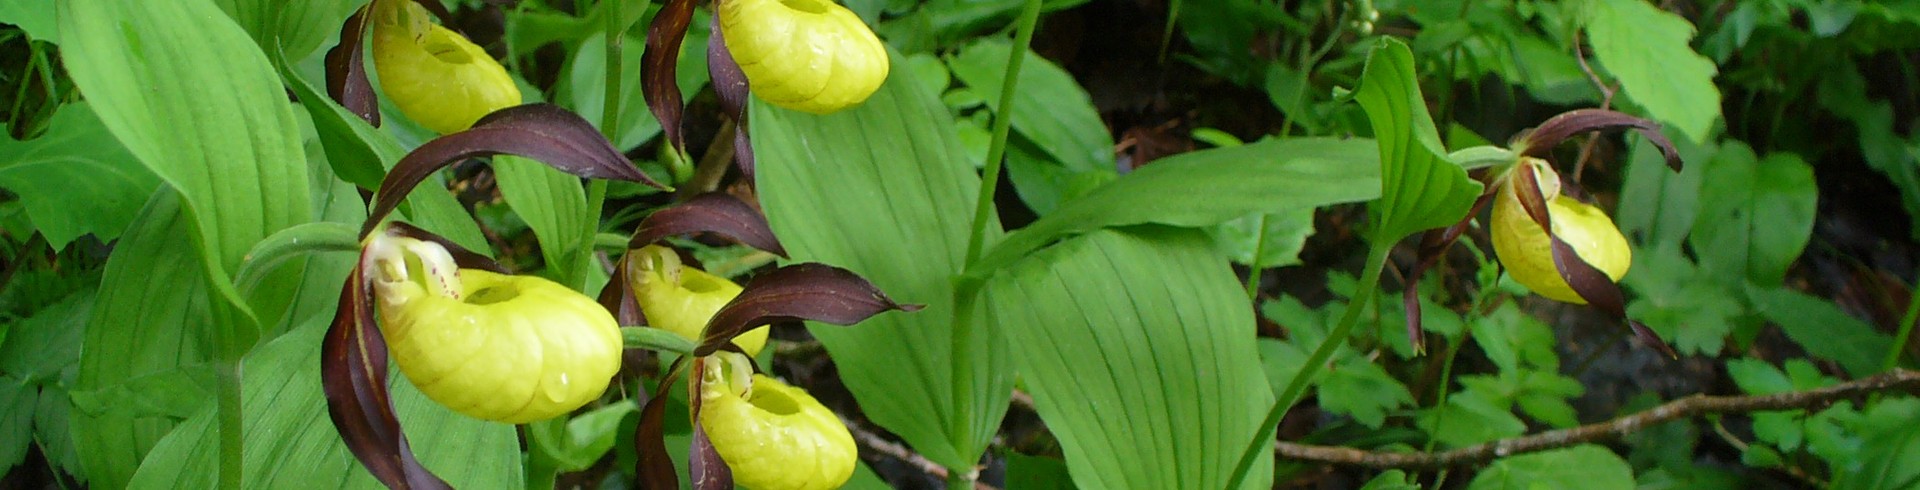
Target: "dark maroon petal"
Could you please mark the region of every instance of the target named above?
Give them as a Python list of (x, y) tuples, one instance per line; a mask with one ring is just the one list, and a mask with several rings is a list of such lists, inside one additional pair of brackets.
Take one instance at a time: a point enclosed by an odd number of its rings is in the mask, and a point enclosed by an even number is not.
[(376, 194), (377, 201), (362, 228), (363, 236), (395, 209), (412, 190), (434, 172), (468, 158), (505, 154), (528, 157), (575, 176), (633, 181), (666, 189), (639, 171), (584, 119), (564, 109), (548, 104), (529, 104), (503, 109), (483, 117), (468, 130), (443, 136), (427, 142), (404, 157), (390, 170)]
[(757, 276), (744, 287), (740, 295), (719, 310), (706, 326), (706, 336), (694, 352), (694, 356), (704, 356), (723, 349), (736, 336), (753, 328), (778, 322), (810, 320), (840, 325), (852, 325), (880, 313), (891, 310), (916, 311), (923, 306), (898, 304), (865, 279), (848, 270), (817, 263), (802, 263), (786, 266)]
[(374, 319), (372, 287), (362, 273), (368, 264), (363, 256), (361, 266), (351, 272), (344, 285), (335, 318), (327, 333), (322, 346), (322, 385), (327, 399), (329, 415), (344, 443), (367, 470), (388, 487), (396, 489), (451, 489), (448, 484), (423, 467), (412, 454), (393, 409), (387, 382), (388, 366), (387, 347)]
[(643, 326), (648, 324), (631, 288), (627, 268), (627, 258), (623, 257), (615, 265), (614, 270), (608, 282), (597, 298), (598, 303), (612, 313), (618, 324), (622, 326)]
[(709, 75), (723, 109), (736, 123), (735, 140), (733, 147), (736, 166), (740, 169), (747, 182), (752, 182), (755, 162), (748, 129), (746, 108), (749, 92), (749, 82), (728, 49), (720, 26), (721, 16), (717, 9), (711, 17), (708, 50)]
[(698, 421), (698, 411), (694, 416), (692, 440), (690, 444), (689, 455), (691, 488), (698, 490), (728, 490), (734, 487), (730, 468), (714, 447)]
[(697, 196), (685, 202), (655, 212), (643, 220), (629, 243), (629, 248), (640, 248), (670, 236), (698, 233), (711, 233), (726, 237), (752, 247), (786, 257), (786, 252), (760, 211), (735, 197), (721, 192), (709, 192)]
[(1407, 276), (1406, 285), (1402, 295), (1407, 331), (1413, 348), (1419, 353), (1424, 353), (1424, 336), (1422, 318), (1422, 309), (1418, 295), (1418, 284), (1424, 273), (1436, 264), (1459, 238), (1477, 215), (1490, 204), (1494, 193), (1485, 193), (1480, 196), (1462, 219), (1447, 228), (1430, 230), (1423, 233), (1417, 261)]
[(644, 98), (665, 133), (667, 141), (678, 152), (684, 152), (686, 147), (682, 127), (684, 106), (677, 83), (676, 72), (680, 49), (697, 2), (693, 0), (667, 0), (649, 26), (642, 62), (642, 81)]
[(1618, 285), (1608, 276), (1578, 256), (1572, 246), (1553, 233), (1545, 197), (1538, 185), (1536, 172), (1528, 165), (1523, 165), (1515, 170), (1513, 188), (1522, 206), (1535, 223), (1543, 229), (1551, 241), (1551, 250), (1557, 272), (1580, 297), (1596, 308), (1618, 321), (1627, 322), (1637, 336), (1670, 358), (1677, 358), (1676, 351), (1639, 323), (1627, 318), (1624, 297)]
[[(668, 391), (681, 374), (686, 357), (682, 357), (673, 363), (642, 408), (636, 430), (634, 442), (638, 455), (635, 471), (640, 488), (649, 490), (662, 489), (670, 490), (679, 488), (677, 473), (666, 447), (664, 437), (664, 422)], [(690, 397), (697, 404), (697, 395)]]
[(366, 72), (364, 57), (365, 31), (371, 17), (370, 4), (358, 10), (343, 23), (340, 33), (340, 42), (325, 54), (326, 81), (328, 96), (353, 113), (377, 127), (381, 124), (377, 100)]
[(1580, 109), (1560, 114), (1543, 123), (1527, 135), (1521, 151), (1522, 156), (1544, 158), (1553, 148), (1566, 139), (1579, 134), (1590, 132), (1623, 129), (1633, 129), (1649, 139), (1663, 154), (1669, 167), (1675, 171), (1681, 170), (1682, 162), (1672, 142), (1660, 132), (1660, 126), (1652, 121), (1609, 110), (1599, 109)]
[(387, 224), (387, 231), (395, 235), (435, 243), (447, 250), (460, 268), (485, 270), (501, 274), (511, 274), (506, 268), (489, 257), (472, 251), (446, 238), (404, 222), (394, 221)]

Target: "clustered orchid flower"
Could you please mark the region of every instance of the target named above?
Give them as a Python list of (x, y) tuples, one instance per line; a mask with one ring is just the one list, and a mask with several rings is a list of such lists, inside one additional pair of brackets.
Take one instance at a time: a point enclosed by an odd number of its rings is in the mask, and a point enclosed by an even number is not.
[[(1486, 190), (1463, 219), (1451, 227), (1429, 231), (1423, 236), (1419, 261), (1408, 276), (1412, 282), (1433, 265), (1482, 209), (1493, 206), (1488, 226), (1496, 257), (1516, 282), (1549, 299), (1576, 304), (1589, 304), (1626, 323), (1637, 337), (1669, 357), (1677, 356), (1670, 346), (1640, 322), (1626, 318), (1623, 295), (1616, 283), (1626, 275), (1631, 263), (1631, 248), (1615, 224), (1599, 209), (1578, 199), (1578, 186), (1564, 182), (1547, 158), (1554, 147), (1571, 136), (1583, 133), (1619, 129), (1634, 129), (1660, 149), (1669, 167), (1678, 172), (1682, 165), (1676, 149), (1651, 121), (1608, 110), (1583, 108), (1553, 117), (1519, 139), (1518, 150), (1493, 152), (1498, 156), (1483, 175), (1489, 181)], [(1410, 283), (1403, 293), (1409, 335), (1416, 347), (1421, 345), (1420, 309), (1416, 287)]]
[[(915, 311), (919, 306), (898, 304), (851, 271), (814, 263), (792, 264), (758, 275), (744, 287), (705, 272), (659, 241), (669, 236), (708, 232), (782, 256), (786, 255), (760, 211), (727, 194), (702, 194), (645, 218), (598, 300), (543, 278), (511, 274), (495, 262), (433, 233), (390, 218), (413, 189), (438, 170), (470, 158), (513, 153), (580, 177), (634, 181), (665, 189), (639, 171), (585, 120), (561, 108), (543, 104), (518, 105), (520, 93), (498, 63), (459, 34), (431, 22), (429, 14), (445, 15), (443, 7), (429, 0), (374, 0), (345, 22), (340, 45), (327, 52), (329, 96), (372, 124), (379, 125), (379, 113), (364, 68), (362, 45), (370, 26), (382, 90), (408, 118), (442, 134), (402, 158), (382, 179), (361, 229), (361, 257), (342, 288), (341, 301), (322, 350), (323, 378), (331, 419), (354, 455), (381, 482), (392, 488), (449, 488), (414, 458), (392, 407), (387, 381), (389, 357), (428, 398), (473, 418), (518, 424), (560, 417), (600, 400), (620, 366), (628, 332), (659, 328), (690, 342), (643, 410), (637, 443), (641, 448), (640, 475), (652, 488), (678, 487), (661, 435), (667, 390), (681, 371), (686, 373), (695, 428), (694, 479), (700, 489), (740, 485), (763, 490), (831, 488), (844, 484), (854, 468), (857, 452), (847, 429), (832, 412), (801, 390), (758, 372), (749, 355), (764, 349), (770, 324), (808, 320), (848, 326), (888, 310)], [(811, 46), (849, 52), (824, 73), (813, 69), (827, 57), (758, 74), (785, 104), (802, 104), (814, 111), (836, 110), (864, 100), (886, 76), (885, 52), (863, 25), (837, 5), (821, 3), (833, 32), (820, 31), (816, 19), (794, 19), (785, 27), (751, 27), (784, 15), (745, 3), (735, 6), (742, 35), (790, 28)], [(771, 69), (797, 53), (786, 53), (757, 64)], [(818, 84), (793, 77), (828, 76)]]

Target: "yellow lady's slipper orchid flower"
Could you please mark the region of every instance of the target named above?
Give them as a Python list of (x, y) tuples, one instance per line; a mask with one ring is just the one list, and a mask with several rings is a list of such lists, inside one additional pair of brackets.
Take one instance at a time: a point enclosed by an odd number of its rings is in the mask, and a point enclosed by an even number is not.
[(763, 100), (785, 108), (818, 114), (831, 113), (863, 102), (885, 81), (889, 71), (889, 60), (885, 48), (865, 23), (848, 9), (829, 0), (720, 0), (719, 5), (721, 29), (730, 52), (749, 82), (749, 89)]
[(431, 21), (431, 15), (413, 0), (376, 0), (374, 9), (372, 49), (381, 89), (406, 116), (428, 129), (444, 134), (465, 130), (487, 113), (521, 104), (521, 93), (513, 80), (496, 60), (463, 36)]
[(808, 490), (837, 488), (849, 479), (857, 459), (857, 449), (846, 427), (833, 412), (802, 390), (761, 374), (752, 374), (743, 357), (730, 353), (722, 353), (708, 359), (738, 359), (733, 361), (713, 362), (705, 371), (701, 385), (700, 423), (713, 447), (731, 468), (734, 481), (742, 487), (755, 490)]
[[(1521, 203), (1514, 181), (1523, 172), (1513, 171), (1501, 179), (1493, 205), (1490, 232), (1496, 255), (1514, 279), (1534, 292), (1551, 299), (1576, 304), (1587, 303), (1561, 276), (1554, 262), (1550, 238), (1528, 215)], [(1571, 246), (1579, 257), (1617, 282), (1626, 274), (1631, 264), (1631, 250), (1625, 238), (1609, 217), (1598, 209), (1561, 193), (1558, 176), (1546, 161), (1524, 157), (1519, 164), (1532, 166), (1546, 203), (1553, 233)]]
[[(742, 287), (728, 280), (691, 267), (685, 267), (673, 250), (656, 244), (629, 252), (636, 255), (627, 261), (629, 278), (634, 295), (650, 326), (670, 331), (695, 342), (700, 342), (708, 322), (718, 310), (741, 293)], [(756, 356), (765, 346), (770, 328), (764, 326), (749, 331), (734, 338), (733, 342), (750, 356)]]
[(432, 400), (474, 418), (518, 424), (565, 415), (600, 396), (619, 367), (622, 341), (615, 319), (593, 299), (541, 277), (503, 275), (476, 269), (458, 269), (446, 250), (430, 242), (381, 235), (371, 241), (367, 250), (377, 264), (375, 283), (381, 327), (394, 359), (411, 382)]

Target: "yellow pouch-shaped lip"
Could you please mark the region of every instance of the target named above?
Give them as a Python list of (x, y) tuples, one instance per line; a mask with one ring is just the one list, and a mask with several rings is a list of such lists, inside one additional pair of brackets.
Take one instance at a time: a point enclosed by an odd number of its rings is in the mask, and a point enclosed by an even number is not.
[(465, 130), (486, 114), (521, 103), (521, 94), (516, 84), (501, 65), (482, 49), (458, 33), (431, 22), (429, 12), (411, 0), (376, 0), (374, 12), (372, 50), (381, 89), (408, 118), (433, 131), (444, 134)]
[(719, 5), (722, 32), (730, 52), (748, 80), (750, 90), (762, 99), (781, 107), (817, 114), (831, 113), (863, 102), (886, 80), (890, 67), (885, 47), (857, 15), (830, 0), (722, 0)]
[(431, 399), (458, 412), (480, 419), (519, 424), (563, 415), (601, 396), (619, 366), (622, 340), (613, 317), (592, 299), (551, 281), (539, 277), (503, 275), (471, 268), (452, 273), (451, 259), (432, 252), (438, 247), (413, 241), (406, 250), (428, 252), (420, 255), (404, 255), (376, 243), (370, 252), (387, 254), (382, 276), (375, 281), (381, 329), (392, 356), (408, 379)]
[[(728, 280), (682, 264), (675, 252), (662, 246), (652, 245), (629, 252), (634, 255), (628, 260), (630, 285), (650, 326), (670, 331), (692, 341), (699, 342), (709, 321), (717, 311), (741, 293), (742, 287)], [(734, 338), (733, 342), (750, 356), (756, 356), (766, 345), (769, 329), (763, 326), (749, 331)]]
[[(1549, 299), (1576, 304), (1587, 304), (1560, 275), (1554, 263), (1550, 238), (1528, 217), (1510, 180), (1502, 180), (1493, 204), (1490, 231), (1496, 255), (1516, 282)], [(1523, 162), (1522, 165), (1536, 165), (1547, 202), (1550, 223), (1555, 235), (1570, 245), (1579, 257), (1617, 282), (1626, 274), (1631, 264), (1631, 250), (1625, 238), (1607, 215), (1598, 209), (1558, 192), (1557, 177), (1544, 163)]]
[(700, 423), (715, 449), (731, 468), (735, 482), (745, 488), (757, 490), (805, 490), (838, 488), (850, 477), (857, 459), (857, 449), (846, 427), (833, 413), (804, 391), (764, 375), (754, 374), (745, 396), (738, 392), (717, 366), (710, 366), (701, 390), (702, 403)]

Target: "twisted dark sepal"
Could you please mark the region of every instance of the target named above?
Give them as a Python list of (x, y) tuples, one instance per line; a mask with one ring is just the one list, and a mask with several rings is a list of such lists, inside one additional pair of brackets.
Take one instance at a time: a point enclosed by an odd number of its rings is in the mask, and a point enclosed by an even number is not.
[(508, 154), (534, 159), (564, 172), (581, 177), (611, 179), (638, 182), (664, 189), (668, 189), (640, 172), (589, 123), (575, 114), (557, 106), (542, 103), (517, 106), (499, 110), (482, 118), (467, 130), (439, 137), (425, 143), (401, 159), (382, 182), (377, 192), (377, 201), (363, 225), (362, 234), (366, 234), (397, 207), (412, 190), (434, 172), (468, 158)]
[(692, 423), (693, 432), (689, 450), (689, 464), (691, 487), (697, 490), (726, 490), (734, 488), (733, 480), (730, 468), (712, 444), (699, 421), (699, 411), (696, 407)]
[(377, 99), (367, 75), (364, 59), (365, 32), (370, 22), (372, 3), (358, 10), (343, 23), (340, 33), (340, 42), (324, 54), (327, 95), (356, 115), (378, 128), (381, 122)]
[(642, 62), (642, 85), (644, 98), (675, 152), (684, 154), (686, 148), (682, 126), (684, 106), (677, 84), (676, 76), (678, 56), (697, 1), (693, 0), (667, 0), (649, 26)]
[(1418, 285), (1425, 272), (1436, 264), (1464, 232), (1474, 218), (1491, 203), (1494, 193), (1486, 193), (1477, 198), (1470, 210), (1461, 220), (1445, 228), (1429, 230), (1423, 233), (1418, 252), (1418, 260), (1406, 276), (1406, 284), (1402, 296), (1406, 327), (1412, 347), (1419, 353), (1424, 353), (1424, 335), (1422, 319), (1422, 308), (1419, 300)]
[(786, 258), (787, 253), (771, 229), (767, 220), (761, 212), (736, 197), (720, 192), (709, 192), (697, 196), (685, 202), (655, 212), (642, 221), (629, 243), (629, 248), (640, 248), (670, 236), (699, 233), (713, 233)]
[(1619, 321), (1625, 321), (1637, 337), (1670, 358), (1678, 358), (1674, 349), (1643, 324), (1626, 316), (1624, 297), (1618, 285), (1604, 273), (1580, 258), (1572, 246), (1553, 233), (1546, 200), (1538, 182), (1538, 175), (1531, 165), (1520, 165), (1515, 170), (1514, 187), (1520, 203), (1532, 221), (1546, 232), (1550, 240), (1556, 270), (1574, 291), (1594, 307)]
[(499, 263), (488, 257), (465, 248), (449, 239), (432, 233), (404, 222), (397, 221), (388, 223), (385, 232), (395, 235), (419, 240), (432, 242), (447, 250), (454, 259), (458, 267), (465, 269), (479, 269), (504, 275), (512, 273)]
[(749, 134), (746, 109), (749, 92), (749, 82), (727, 47), (721, 26), (721, 12), (716, 8), (710, 19), (710, 34), (707, 48), (709, 75), (723, 109), (736, 123), (733, 146), (735, 162), (749, 183), (753, 181), (755, 162)]
[(322, 380), (331, 419), (345, 444), (367, 470), (387, 487), (400, 490), (451, 489), (450, 485), (423, 467), (413, 455), (394, 412), (387, 381), (388, 367), (387, 347), (374, 318), (372, 284), (361, 272), (372, 264), (363, 256), (361, 265), (351, 272), (344, 285), (335, 318), (324, 340), (322, 355)]
[(1633, 129), (1655, 144), (1664, 157), (1668, 166), (1676, 172), (1682, 169), (1682, 161), (1673, 143), (1660, 132), (1660, 126), (1652, 121), (1605, 109), (1579, 109), (1560, 114), (1541, 124), (1526, 136), (1520, 152), (1521, 156), (1544, 158), (1553, 148), (1566, 139), (1576, 135), (1591, 132), (1624, 129)]
[[(642, 408), (636, 429), (634, 443), (638, 456), (636, 463), (636, 488), (644, 490), (673, 490), (679, 488), (677, 473), (666, 447), (664, 437), (664, 420), (668, 391), (683, 372), (683, 368), (689, 357), (681, 357), (673, 362)], [(689, 400), (696, 404), (700, 397), (696, 391)], [(694, 427), (699, 427), (696, 419)]]
[(716, 313), (706, 326), (706, 335), (694, 352), (694, 356), (705, 356), (730, 346), (733, 338), (753, 328), (778, 322), (803, 321), (816, 321), (839, 325), (851, 325), (883, 312), (892, 310), (917, 311), (924, 306), (897, 303), (864, 278), (848, 270), (817, 263), (801, 263), (783, 267), (757, 276), (744, 287), (741, 293)]

